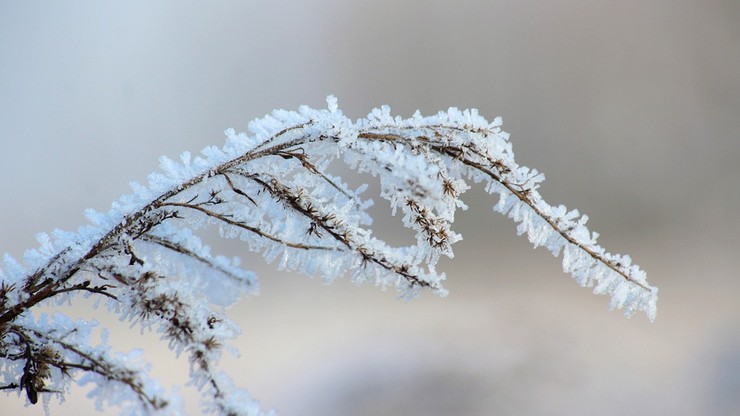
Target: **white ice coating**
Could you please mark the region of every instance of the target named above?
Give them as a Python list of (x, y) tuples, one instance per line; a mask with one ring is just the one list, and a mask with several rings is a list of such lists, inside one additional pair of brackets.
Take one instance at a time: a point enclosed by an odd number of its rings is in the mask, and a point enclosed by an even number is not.
[[(245, 294), (257, 292), (257, 276), (241, 267), (239, 260), (214, 255), (195, 233), (199, 228), (215, 224), (223, 237), (242, 240), (248, 250), (260, 253), (280, 269), (302, 272), (329, 281), (347, 274), (356, 282), (368, 282), (381, 287), (396, 287), (403, 297), (412, 297), (425, 287), (443, 296), (445, 275), (435, 270), (439, 256), (453, 257), (452, 245), (463, 237), (451, 229), (458, 208), (468, 208), (460, 198), (472, 183), (481, 183), (493, 197), (494, 210), (517, 222), (517, 233), (562, 258), (562, 268), (581, 285), (611, 296), (610, 307), (623, 309), (628, 317), (643, 310), (651, 321), (656, 317), (657, 289), (647, 283), (645, 273), (627, 256), (609, 254), (596, 242), (598, 235), (586, 228), (587, 217), (562, 205), (550, 206), (537, 191), (545, 175), (516, 163), (508, 133), (501, 130), (502, 118), (488, 122), (475, 110), (451, 109), (426, 118), (417, 112), (409, 120), (392, 116), (387, 105), (372, 111), (367, 118), (352, 122), (339, 110), (335, 96), (328, 97), (324, 111), (301, 106), (298, 112), (279, 110), (248, 125), (249, 134), (227, 129), (224, 147), (209, 146), (196, 155), (184, 151), (179, 160), (160, 158), (161, 171), (149, 175), (147, 184), (132, 183), (133, 194), (121, 196), (106, 214), (88, 210), (89, 223), (72, 232), (59, 231), (38, 235), (39, 248), (26, 251), (22, 263), (5, 254), (0, 271), (0, 279), (5, 288), (1, 312), (10, 314), (18, 304), (19, 311), (8, 323), (32, 339), (7, 346), (22, 354), (21, 345), (53, 345), (61, 360), (82, 365), (90, 361), (78, 352), (97, 357), (116, 371), (134, 375), (142, 390), (138, 393), (100, 372), (89, 371), (78, 382), (96, 385), (90, 395), (102, 403), (120, 405), (125, 414), (178, 414), (181, 403), (147, 376), (146, 366), (137, 355), (113, 354), (107, 345), (90, 345), (91, 322), (73, 321), (61, 316), (33, 318), (34, 289), (45, 285), (59, 292), (53, 299), (65, 303), (81, 292), (86, 295), (109, 294), (109, 306), (123, 318), (161, 332), (176, 353), (198, 354), (209, 367), (191, 366), (191, 382), (202, 389), (207, 412), (253, 415), (263, 414), (245, 391), (239, 390), (215, 367), (221, 349), (209, 349), (211, 339), (221, 345), (240, 333), (223, 311)], [(368, 209), (374, 202), (361, 196), (368, 186), (353, 189), (328, 171), (331, 163), (344, 163), (354, 169), (377, 177), (381, 186), (380, 197), (389, 201), (392, 213), (401, 212), (401, 223), (415, 232), (417, 244), (397, 248), (373, 236)], [(24, 361), (0, 358), (0, 369), (5, 385), (17, 383), (24, 373)], [(65, 393), (70, 381), (56, 370), (47, 383), (48, 389)], [(166, 401), (168, 405), (158, 409), (142, 400), (142, 396)], [(172, 337), (178, 326), (187, 328), (186, 335)]]

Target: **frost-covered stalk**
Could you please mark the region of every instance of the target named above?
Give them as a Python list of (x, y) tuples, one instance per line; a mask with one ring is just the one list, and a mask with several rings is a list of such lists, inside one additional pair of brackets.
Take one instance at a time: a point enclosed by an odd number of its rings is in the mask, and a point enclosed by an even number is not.
[[(6, 254), (0, 274), (0, 362), (2, 390), (22, 390), (29, 403), (50, 399), (48, 393), (64, 394), (74, 373), (87, 373), (79, 382), (95, 382), (98, 400), (121, 405), (133, 414), (179, 413), (179, 401), (146, 375), (146, 366), (136, 356), (114, 354), (106, 344), (90, 346), (90, 333), (94, 325), (84, 321), (75, 322), (63, 316), (33, 315), (36, 307), (54, 302), (67, 302), (79, 294), (103, 298), (122, 318), (159, 331), (177, 354), (186, 353), (191, 363), (190, 379), (203, 393), (206, 411), (231, 415), (261, 415), (257, 403), (215, 368), (223, 345), (239, 331), (222, 311), (244, 294), (256, 291), (256, 277), (233, 260), (212, 255), (193, 232), (209, 224), (217, 225), (223, 237), (242, 239), (250, 250), (261, 253), (268, 262), (277, 261), (279, 269), (299, 271), (330, 281), (348, 272), (354, 281), (396, 287), (404, 297), (413, 298), (424, 287), (443, 296), (445, 275), (434, 268), (441, 255), (453, 257), (452, 244), (463, 238), (450, 228), (457, 208), (467, 208), (460, 198), (471, 182), (482, 183), (488, 193), (498, 195), (494, 209), (512, 219), (535, 246), (545, 246), (555, 256), (563, 255), (563, 268), (582, 286), (593, 287), (595, 293), (610, 294), (612, 308), (623, 308), (628, 316), (643, 310), (652, 321), (656, 313), (657, 289), (647, 283), (644, 272), (626, 256), (610, 254), (596, 243), (597, 234), (586, 229), (587, 216), (544, 202), (537, 190), (544, 175), (515, 163), (508, 134), (502, 131), (500, 117), (489, 123), (474, 110), (460, 111), (454, 108), (431, 117), (393, 118), (388, 107), (373, 110), (367, 118), (353, 123), (338, 110), (335, 97), (328, 97), (328, 110), (301, 108), (298, 112), (278, 111), (249, 125), (250, 135), (227, 130), (228, 140), (223, 148), (207, 147), (196, 158), (184, 152), (180, 161), (161, 158), (162, 173), (150, 174), (147, 185), (133, 184), (134, 193), (120, 198), (107, 213), (87, 212), (90, 223), (74, 233), (55, 231), (53, 237), (40, 233), (41, 248), (27, 251), (22, 264)], [(338, 161), (379, 178), (382, 197), (389, 201), (394, 216), (400, 210), (403, 224), (415, 231), (416, 245), (395, 248), (373, 236), (367, 211), (373, 201), (361, 198), (365, 185), (355, 190), (327, 171), (331, 163)]]

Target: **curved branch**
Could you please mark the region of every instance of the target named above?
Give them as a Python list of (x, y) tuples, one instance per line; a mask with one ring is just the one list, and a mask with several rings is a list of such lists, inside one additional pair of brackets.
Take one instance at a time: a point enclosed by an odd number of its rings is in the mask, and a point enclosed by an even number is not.
[[(552, 229), (563, 237), (566, 241), (582, 250), (595, 260), (603, 264), (627, 281), (651, 292), (651, 287), (637, 281), (611, 261), (578, 241), (566, 230), (560, 228), (556, 221), (538, 208), (529, 195), (528, 189), (524, 188), (520, 185), (515, 185), (502, 178), (502, 176), (479, 163), (467, 157), (461, 149), (447, 146), (424, 137), (417, 137), (435, 151), (456, 160), (485, 174), (503, 186), (520, 200), (526, 204), (541, 218), (547, 222)], [(361, 139), (400, 143), (408, 146), (408, 140), (402, 136), (390, 133), (375, 133), (370, 130), (357, 135)], [(484, 155), (476, 151), (477, 156), (486, 158), (491, 165), (501, 168), (500, 161), (489, 159)], [(452, 126), (445, 126), (445, 128), (462, 132), (466, 130)], [(431, 126), (427, 126), (432, 130), (435, 130)]]
[[(393, 284), (407, 296), (426, 286), (443, 295), (443, 276), (434, 269), (441, 255), (452, 257), (452, 244), (462, 238), (450, 228), (458, 209), (466, 206), (460, 198), (470, 180), (487, 183), (487, 191), (502, 196), (497, 209), (514, 220), (535, 246), (546, 245), (556, 257), (563, 251), (563, 267), (583, 285), (596, 285), (594, 292), (612, 295), (612, 306), (625, 307), (627, 315), (642, 309), (654, 320), (658, 290), (647, 283), (643, 272), (626, 257), (610, 254), (596, 244), (596, 235), (585, 228), (586, 217), (546, 203), (537, 191), (543, 176), (515, 162), (507, 134), (501, 131), (499, 118), (490, 124), (474, 111), (463, 112), (453, 109), (433, 117), (393, 118), (388, 108), (373, 111), (366, 119), (351, 123), (329, 99), (329, 110), (301, 109), (300, 113), (280, 112), (251, 126), (257, 137), (231, 136), (223, 150), (208, 148), (191, 164), (189, 152), (182, 155), (182, 164), (165, 159), (160, 163), (167, 174), (150, 176), (149, 187), (134, 186), (137, 194), (122, 198), (106, 216), (90, 219), (96, 225), (57, 239), (39, 238), (42, 248), (29, 256), (34, 267), (7, 262), (11, 280), (0, 282), (0, 348), (6, 353), (0, 359), (25, 363), (20, 380), (1, 386), (0, 390), (25, 389), (30, 400), (35, 403), (39, 392), (49, 392), (45, 382), (51, 365), (66, 375), (67, 370), (84, 370), (125, 385), (152, 410), (168, 404), (146, 390), (146, 381), (135, 370), (78, 340), (22, 326), (19, 322), (33, 322), (32, 308), (58, 295), (86, 292), (109, 297), (118, 308), (121, 317), (146, 326), (155, 324), (176, 352), (189, 352), (192, 383), (207, 389), (217, 412), (236, 415), (247, 411), (237, 406), (232, 386), (215, 369), (222, 342), (239, 332), (223, 314), (212, 311), (214, 306), (226, 306), (239, 296), (204, 295), (198, 288), (214, 287), (209, 275), (198, 275), (198, 284), (182, 284), (189, 275), (178, 281), (178, 253), (242, 282), (241, 270), (213, 258), (192, 229), (204, 221), (218, 224), (264, 250), (263, 255), (269, 262), (282, 252), (281, 267), (331, 279), (351, 269), (353, 279), (362, 280), (370, 274), (378, 285)], [(401, 209), (403, 225), (416, 232), (416, 245), (395, 248), (372, 235), (369, 202), (324, 171), (340, 156), (351, 168), (380, 177), (381, 197), (389, 201), (394, 214)], [(65, 353), (58, 356), (39, 348), (45, 344)], [(114, 278), (121, 286), (106, 284)]]

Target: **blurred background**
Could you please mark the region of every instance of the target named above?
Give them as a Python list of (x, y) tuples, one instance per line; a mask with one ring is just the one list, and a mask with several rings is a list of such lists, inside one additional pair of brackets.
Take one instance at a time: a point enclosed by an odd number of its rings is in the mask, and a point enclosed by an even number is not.
[[(107, 210), (111, 202), (158, 167), (157, 157), (224, 143), (223, 129), (244, 130), (248, 121), (278, 108), (324, 107), (326, 94), (336, 94), (343, 112), (354, 119), (385, 103), (403, 117), (419, 109), (426, 115), (452, 106), (478, 108), (487, 119), (502, 115), (519, 163), (542, 170), (548, 177), (541, 190), (546, 199), (587, 213), (606, 250), (630, 254), (660, 289), (658, 320), (651, 325), (643, 314), (630, 319), (607, 309), (608, 299), (579, 287), (561, 271), (560, 261), (516, 236), (514, 223), (490, 210), (495, 201), (476, 188), (466, 194), (471, 210), (459, 213), (456, 228), (466, 239), (456, 245), (456, 258), (439, 266), (448, 273), (450, 296), (442, 300), (428, 293), (411, 303), (396, 299), (396, 294), (340, 280), (329, 286), (303, 276), (278, 273), (233, 241), (214, 243), (217, 252), (242, 256), (261, 275), (261, 293), (231, 309), (244, 333), (235, 343), (242, 357), (224, 357), (223, 367), (265, 407), (286, 415), (505, 415), (740, 414), (740, 285), (737, 261), (740, 238), (740, 2), (735, 0), (513, 1), (220, 1), (137, 1), (1, 2), (0, 17), (0, 250), (18, 257), (36, 244), (34, 234), (59, 228), (73, 230), (85, 222), (83, 209)], [(84, 304), (59, 309), (72, 316), (95, 318), (114, 328), (112, 342), (120, 349), (142, 348), (153, 364), (153, 373), (168, 385), (179, 385), (193, 414), (199, 412), (197, 393), (186, 385), (188, 360), (177, 360), (158, 339)], [(52, 415), (92, 414), (85, 388), (75, 388), (61, 407), (53, 400)], [(24, 397), (0, 394), (0, 414), (43, 415), (41, 406), (23, 408)], [(376, 197), (377, 233), (397, 239), (398, 219), (386, 215), (386, 202)]]

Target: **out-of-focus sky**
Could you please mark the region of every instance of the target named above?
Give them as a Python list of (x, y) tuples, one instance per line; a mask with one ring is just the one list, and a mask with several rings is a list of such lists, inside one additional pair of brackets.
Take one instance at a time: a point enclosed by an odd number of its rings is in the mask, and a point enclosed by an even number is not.
[[(661, 292), (657, 322), (607, 311), (608, 298), (593, 296), (560, 271), (559, 261), (517, 237), (512, 223), (489, 210), (495, 202), (479, 191), (469, 192), (470, 211), (460, 213), (457, 228), (466, 238), (456, 246), (456, 258), (441, 265), (448, 274), (451, 296), (440, 300), (429, 294), (407, 304), (393, 294), (340, 281), (328, 287), (306, 277), (281, 274), (247, 256), (261, 276), (262, 293), (232, 309), (245, 332), (236, 344), (243, 356), (224, 360), (229, 373), (264, 404), (283, 415), (346, 414), (503, 415), (740, 414), (740, 286), (737, 259), (740, 242), (740, 5), (736, 0), (574, 1), (253, 1), (249, 2), (139, 1), (0, 2), (0, 250), (17, 256), (35, 244), (34, 233), (60, 228), (72, 230), (84, 222), (84, 208), (103, 209), (157, 167), (157, 157), (222, 144), (224, 128), (245, 129), (247, 122), (276, 108), (320, 107), (329, 93), (337, 96), (344, 112), (354, 119), (385, 103), (398, 114), (431, 113), (451, 106), (478, 108), (488, 119), (502, 115), (519, 163), (544, 171), (548, 178), (541, 191), (551, 204), (563, 203), (588, 214), (606, 250), (630, 253)], [(143, 347), (165, 383), (184, 385), (188, 363), (175, 359), (152, 337), (118, 324), (112, 338), (123, 348)], [(88, 413), (94, 407), (77, 388), (63, 406), (52, 406), (56, 415)], [(42, 414), (42, 408), (22, 408), (22, 398), (1, 394), (0, 414)], [(61, 308), (66, 314), (94, 316), (108, 323), (116, 319), (86, 308)], [(380, 220), (377, 232), (392, 234), (397, 222)], [(216, 246), (228, 254), (242, 253), (236, 242)], [(196, 396), (184, 387), (190, 409), (198, 409)]]

